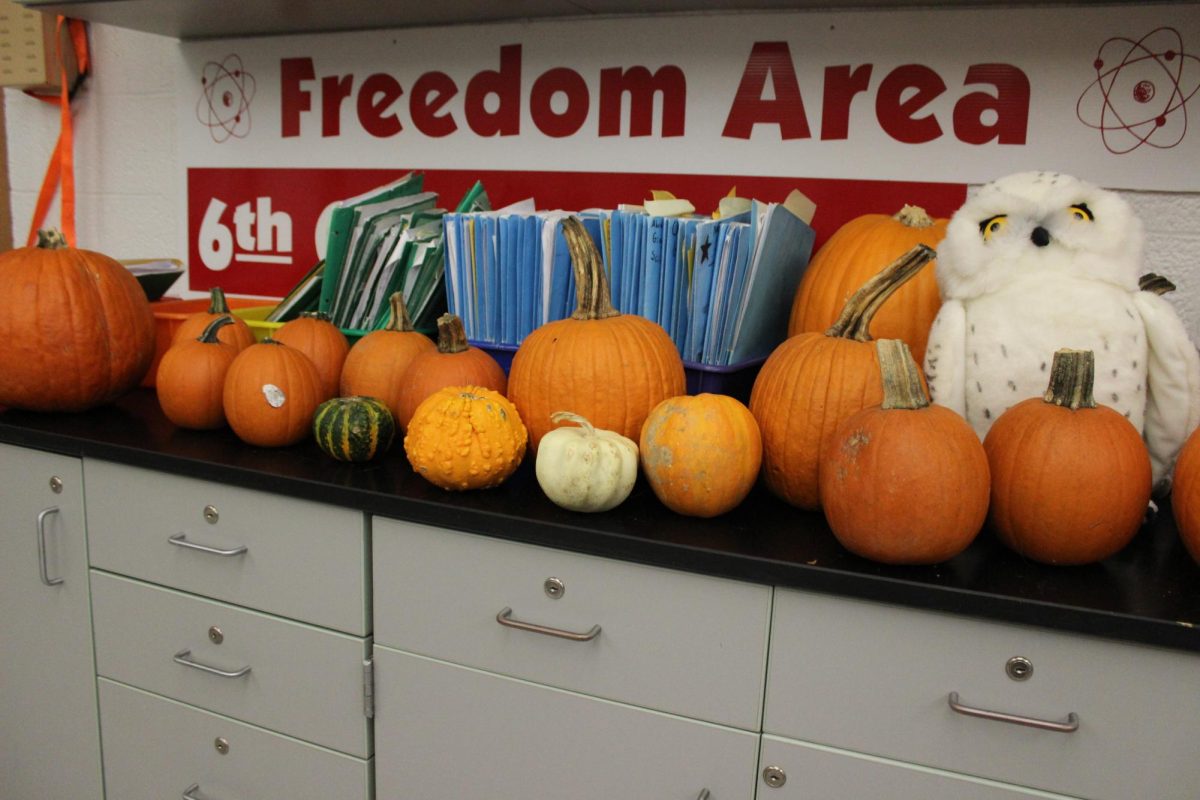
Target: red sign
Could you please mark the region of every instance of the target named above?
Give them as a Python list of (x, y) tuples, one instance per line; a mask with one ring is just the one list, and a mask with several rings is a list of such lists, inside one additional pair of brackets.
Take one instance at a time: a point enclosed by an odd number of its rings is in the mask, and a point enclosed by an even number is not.
[[(188, 174), (189, 289), (203, 291), (219, 285), (226, 293), (281, 297), (318, 261), (317, 226), (323, 210), (340, 199), (355, 196), (403, 175), (408, 169), (189, 168)], [(540, 209), (615, 208), (619, 203), (642, 203), (653, 189), (663, 189), (690, 200), (701, 213), (709, 213), (734, 187), (738, 196), (781, 202), (792, 189), (799, 189), (817, 204), (815, 249), (844, 222), (865, 213), (894, 213), (907, 203), (921, 206), (935, 217), (947, 217), (965, 201), (965, 184), (685, 174), (471, 170), (417, 170), (425, 173), (424, 189), (438, 193), (440, 207), (452, 210), (477, 180), (482, 181), (494, 209), (532, 196)]]

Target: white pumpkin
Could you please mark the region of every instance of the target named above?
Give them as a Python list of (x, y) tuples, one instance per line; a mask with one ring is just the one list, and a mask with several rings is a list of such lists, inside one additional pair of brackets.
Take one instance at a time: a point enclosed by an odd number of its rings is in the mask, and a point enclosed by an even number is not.
[(539, 485), (551, 501), (568, 510), (586, 512), (602, 512), (616, 507), (628, 497), (636, 481), (638, 466), (638, 446), (632, 440), (613, 431), (596, 429), (585, 417), (559, 410), (550, 416), (555, 425), (572, 421), (577, 425), (559, 427), (545, 434), (539, 443), (535, 465), (535, 472)]

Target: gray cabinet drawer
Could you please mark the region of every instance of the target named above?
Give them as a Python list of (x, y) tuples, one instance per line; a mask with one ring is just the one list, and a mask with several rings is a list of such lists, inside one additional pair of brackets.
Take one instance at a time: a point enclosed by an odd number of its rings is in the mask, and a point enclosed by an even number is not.
[(300, 739), (364, 758), (370, 755), (370, 726), (363, 707), (363, 660), (369, 656), (369, 640), (336, 633), (92, 570), (92, 582), (97, 674)]
[(91, 566), (357, 635), (368, 635), (368, 547), (363, 513), (318, 503), (102, 461), (86, 460), (84, 468)]

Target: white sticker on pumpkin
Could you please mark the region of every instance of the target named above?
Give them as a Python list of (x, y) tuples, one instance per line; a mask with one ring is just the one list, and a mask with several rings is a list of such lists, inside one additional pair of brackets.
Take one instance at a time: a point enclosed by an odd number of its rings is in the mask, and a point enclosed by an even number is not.
[(264, 384), (261, 389), (268, 404), (274, 408), (282, 407), (286, 401), (286, 395), (280, 388), (272, 384)]

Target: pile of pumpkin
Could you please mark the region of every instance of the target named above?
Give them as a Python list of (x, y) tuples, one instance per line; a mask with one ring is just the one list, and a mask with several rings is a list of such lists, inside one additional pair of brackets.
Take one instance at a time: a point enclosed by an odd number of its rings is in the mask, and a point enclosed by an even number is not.
[[(798, 291), (787, 338), (763, 364), (748, 405), (720, 394), (685, 395), (685, 373), (677, 350), (661, 326), (613, 309), (604, 271), (592, 240), (574, 218), (563, 223), (575, 271), (578, 306), (572, 317), (537, 328), (519, 347), (508, 376), (488, 353), (468, 345), (460, 321), (449, 313), (438, 320), (438, 344), (412, 329), (401, 295), (393, 296), (391, 324), (350, 345), (341, 330), (319, 314), (290, 321), (261, 343), (214, 289), (211, 309), (184, 322), (159, 366), (155, 384), (164, 414), (180, 427), (206, 429), (228, 425), (241, 440), (262, 447), (286, 446), (313, 435), (320, 450), (339, 460), (363, 461), (385, 453), (399, 429), (415, 472), (446, 490), (487, 488), (507, 480), (531, 448), (538, 482), (552, 502), (576, 511), (606, 511), (625, 501), (640, 469), (658, 499), (677, 513), (706, 518), (740, 505), (760, 476), (770, 491), (795, 507), (823, 511), (835, 536), (851, 552), (889, 564), (938, 563), (964, 550), (986, 524), (1021, 555), (1049, 563), (1086, 563), (1112, 556), (1137, 533), (1150, 497), (1150, 463), (1140, 436), (1125, 418), (1091, 399), (1092, 354), (1073, 350), (1057, 353), (1046, 395), (1017, 404), (998, 419), (982, 443), (960, 415), (930, 403), (918, 364), (938, 299), (929, 263), (946, 225), (908, 208), (898, 216), (867, 215), (840, 229), (814, 258)], [(138, 284), (120, 264), (100, 254), (48, 244), (0, 255), (0, 342), (0, 405), (47, 411), (77, 411), (110, 401), (138, 385), (154, 354), (154, 319)], [(1186, 445), (1176, 468), (1175, 516), (1189, 550), (1200, 562), (1200, 435)]]

